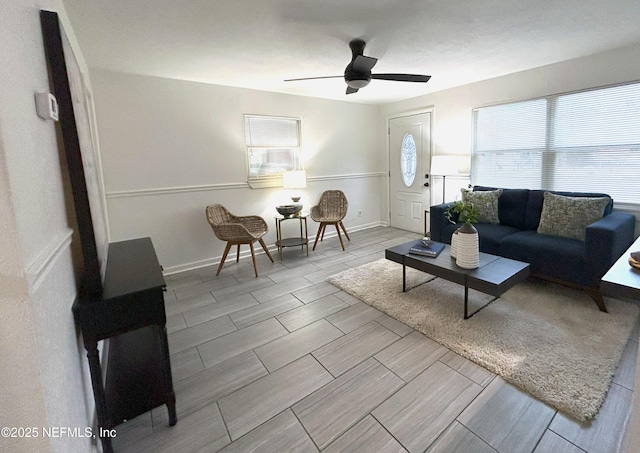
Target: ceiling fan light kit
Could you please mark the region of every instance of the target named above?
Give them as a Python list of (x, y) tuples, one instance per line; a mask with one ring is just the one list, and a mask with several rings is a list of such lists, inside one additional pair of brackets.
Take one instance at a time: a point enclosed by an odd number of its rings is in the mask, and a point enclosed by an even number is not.
[(362, 55), (366, 44), (363, 40), (357, 38), (348, 43), (352, 53), (352, 59), (345, 69), (344, 76), (330, 76), (290, 79), (285, 80), (285, 82), (296, 81), (343, 77), (348, 86), (345, 94), (356, 93), (359, 89), (367, 86), (372, 79), (394, 81), (426, 83), (432, 77), (427, 75), (407, 74), (398, 73), (376, 74), (370, 73), (378, 60), (375, 58)]

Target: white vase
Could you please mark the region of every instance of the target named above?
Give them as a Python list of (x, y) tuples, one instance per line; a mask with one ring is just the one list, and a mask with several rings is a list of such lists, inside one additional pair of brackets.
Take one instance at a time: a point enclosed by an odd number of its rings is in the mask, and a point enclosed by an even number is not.
[(458, 230), (458, 235), (456, 254), (456, 264), (460, 267), (466, 269), (476, 269), (479, 265), (479, 239), (477, 230), (471, 225), (466, 224)]
[(457, 255), (458, 243), (458, 230), (456, 230), (452, 235), (451, 239), (451, 243), (450, 252), (451, 257), (455, 259)]

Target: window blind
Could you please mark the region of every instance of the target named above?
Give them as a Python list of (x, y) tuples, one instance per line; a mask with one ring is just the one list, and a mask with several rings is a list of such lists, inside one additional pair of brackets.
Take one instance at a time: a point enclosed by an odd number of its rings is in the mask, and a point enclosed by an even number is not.
[(551, 96), (540, 99), (473, 109), (472, 183), (501, 187), (609, 193), (617, 202), (639, 203), (640, 185), (640, 83), (630, 84)]
[(248, 179), (265, 178), (275, 178), (284, 171), (300, 169), (300, 119), (294, 118), (249, 115), (245, 115), (245, 135), (249, 168)]

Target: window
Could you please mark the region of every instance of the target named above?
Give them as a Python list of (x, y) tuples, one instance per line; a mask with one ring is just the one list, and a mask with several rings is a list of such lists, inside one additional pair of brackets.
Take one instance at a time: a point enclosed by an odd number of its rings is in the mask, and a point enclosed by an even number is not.
[(412, 134), (406, 133), (403, 139), (400, 158), (401, 162), (400, 163), (401, 172), (403, 181), (406, 187), (411, 187), (414, 181), (417, 167), (417, 161), (416, 146)]
[(300, 119), (294, 118), (249, 115), (245, 115), (245, 132), (248, 160), (248, 181), (272, 180), (277, 178), (285, 171), (301, 169), (300, 156)]
[(637, 195), (640, 191), (640, 101), (640, 83), (637, 83), (551, 96), (540, 99), (473, 109), (472, 178), (474, 184), (502, 187), (609, 193), (618, 203), (638, 203)]

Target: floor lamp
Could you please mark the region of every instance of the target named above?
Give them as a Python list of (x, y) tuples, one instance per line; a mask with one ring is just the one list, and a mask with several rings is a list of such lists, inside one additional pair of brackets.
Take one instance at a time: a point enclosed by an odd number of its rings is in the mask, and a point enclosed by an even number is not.
[(432, 156), (430, 172), (432, 176), (442, 176), (443, 180), (443, 198), (442, 202), (445, 203), (446, 191), (446, 176), (459, 175), (459, 160), (458, 156)]

